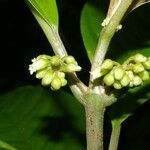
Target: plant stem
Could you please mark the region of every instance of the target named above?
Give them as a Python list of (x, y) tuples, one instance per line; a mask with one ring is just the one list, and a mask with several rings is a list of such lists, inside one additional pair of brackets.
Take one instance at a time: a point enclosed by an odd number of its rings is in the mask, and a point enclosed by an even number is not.
[[(97, 46), (95, 55), (93, 61), (91, 69), (91, 72), (97, 68), (103, 61), (109, 46), (110, 42), (116, 31), (116, 30), (122, 19), (127, 10), (133, 1), (134, 0), (121, 0), (120, 4), (114, 14), (111, 18), (109, 22), (106, 26), (107, 27), (104, 27), (100, 35), (100, 36)], [(91, 81), (93, 80), (91, 79), (90, 79)], [(92, 76), (91, 77), (92, 79)]]
[(112, 130), (110, 142), (109, 146), (109, 150), (117, 150), (118, 148), (119, 139), (121, 128), (121, 124), (119, 123), (115, 123), (117, 124), (112, 125)]
[(104, 117), (105, 107), (100, 99), (98, 99), (93, 96), (87, 98), (87, 102), (85, 107), (86, 117), (86, 130), (87, 146), (87, 150), (103, 150), (103, 125)]
[[(34, 8), (31, 8), (31, 10), (34, 16), (38, 22), (46, 36), (48, 40), (52, 47), (55, 54), (61, 56), (59, 57), (63, 57), (67, 55), (68, 55), (66, 50), (63, 44), (59, 35), (57, 27), (53, 26), (54, 25), (49, 25), (38, 13)], [(71, 90), (78, 101), (83, 105), (85, 105), (85, 100), (84, 102), (83, 94), (86, 92), (87, 88), (78, 78), (74, 72), (74, 74), (72, 73), (73, 74), (68, 74), (68, 77), (71, 82), (70, 89), (71, 87)]]

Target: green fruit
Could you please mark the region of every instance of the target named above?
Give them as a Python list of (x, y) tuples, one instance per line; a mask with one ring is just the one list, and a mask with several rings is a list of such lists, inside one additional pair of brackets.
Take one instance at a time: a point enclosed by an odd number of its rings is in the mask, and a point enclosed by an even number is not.
[(111, 59), (108, 59), (104, 60), (104, 61), (101, 66), (102, 69), (111, 70), (113, 67), (114, 63)]
[(145, 69), (150, 70), (150, 60), (148, 60), (142, 63), (145, 68)]
[(122, 88), (121, 84), (117, 81), (116, 80), (113, 84), (113, 87), (116, 89), (121, 89)]
[(103, 82), (108, 86), (111, 86), (114, 82), (114, 78), (113, 74), (110, 73), (104, 76), (106, 77), (103, 78)]
[(121, 80), (120, 82), (123, 87), (125, 87), (130, 83), (130, 79), (128, 75), (126, 73)]
[(144, 62), (148, 59), (146, 57), (139, 53), (134, 56), (133, 57), (135, 62)]
[(134, 87), (135, 86), (137, 86), (142, 84), (143, 83), (141, 78), (137, 75), (136, 75), (133, 80)]
[(62, 83), (61, 82), (60, 78), (58, 76), (54, 76), (54, 77), (51, 83), (51, 88), (54, 90), (59, 90), (61, 86)]
[(149, 80), (150, 76), (148, 71), (144, 70), (146, 71), (144, 71), (140, 73), (139, 74), (140, 77), (143, 81), (148, 80)]
[(47, 71), (41, 81), (41, 83), (43, 86), (47, 86), (50, 85), (51, 81), (52, 82), (54, 75), (54, 71), (52, 70), (48, 70), (50, 71)]
[(56, 67), (60, 65), (60, 57), (56, 55), (56, 56), (51, 57), (51, 61), (50, 59), (51, 65)]
[(121, 67), (117, 67), (113, 69), (114, 77), (116, 80), (121, 80), (125, 73), (124, 69)]
[(135, 73), (139, 73), (144, 71), (145, 70), (144, 66), (140, 63), (138, 63), (132, 66), (134, 67), (132, 68)]

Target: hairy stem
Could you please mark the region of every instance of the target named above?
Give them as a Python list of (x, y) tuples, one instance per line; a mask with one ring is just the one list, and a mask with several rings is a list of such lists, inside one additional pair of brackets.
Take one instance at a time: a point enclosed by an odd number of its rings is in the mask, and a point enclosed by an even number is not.
[(112, 130), (110, 142), (109, 146), (109, 150), (117, 150), (118, 149), (119, 137), (120, 137), (121, 125), (122, 124), (119, 123), (112, 125)]
[[(103, 29), (100, 35), (100, 36), (97, 46), (95, 55), (93, 61), (91, 69), (91, 72), (97, 68), (103, 61), (109, 46), (110, 42), (116, 31), (116, 30), (122, 19), (127, 10), (133, 1), (134, 0), (123, 0), (119, 3), (121, 4), (117, 7), (117, 9), (114, 14), (111, 18), (109, 22)], [(90, 79), (91, 81), (93, 80), (91, 79)], [(92, 79), (92, 76), (91, 77)]]

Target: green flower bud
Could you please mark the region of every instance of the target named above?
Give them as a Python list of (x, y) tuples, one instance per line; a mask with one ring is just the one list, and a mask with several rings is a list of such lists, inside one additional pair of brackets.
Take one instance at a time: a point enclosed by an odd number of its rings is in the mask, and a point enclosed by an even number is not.
[(114, 63), (111, 59), (108, 59), (104, 60), (104, 61), (101, 66), (102, 69), (111, 70), (113, 67)]
[(127, 75), (129, 76), (130, 80), (133, 80), (134, 76), (133, 71), (129, 70), (131, 71), (126, 71)]
[(51, 65), (56, 67), (60, 65), (60, 57), (56, 55), (56, 56), (51, 57), (51, 61), (50, 59)]
[(150, 70), (150, 60), (148, 60), (142, 63), (145, 68), (145, 69)]
[(139, 74), (140, 77), (143, 81), (148, 80), (149, 80), (150, 76), (148, 71), (144, 70), (146, 71), (144, 71), (140, 73)]
[(34, 59), (32, 64), (30, 65), (29, 66), (30, 74), (32, 74), (37, 71), (41, 70), (47, 67), (48, 67), (49, 63), (50, 64), (49, 60), (43, 59), (42, 58), (38, 60)]
[(60, 72), (60, 71), (55, 74), (60, 78), (65, 78), (65, 73), (64, 72)]
[(40, 58), (45, 59), (51, 59), (51, 56), (43, 54), (44, 55), (39, 55), (37, 58), (37, 60), (42, 59)]
[(144, 62), (148, 59), (146, 57), (139, 53), (134, 56), (133, 57), (135, 62)]
[(54, 71), (52, 70), (48, 70), (45, 74), (41, 81), (41, 83), (43, 86), (47, 86), (50, 85), (50, 84), (52, 81), (54, 77)]
[(61, 86), (62, 83), (61, 82), (60, 78), (58, 76), (54, 76), (54, 77), (51, 83), (51, 89), (54, 90), (59, 90)]
[(115, 81), (113, 85), (114, 88), (117, 89), (121, 89), (122, 88), (121, 84), (117, 81)]
[(81, 67), (72, 63), (71, 63), (69, 64), (68, 64), (63, 68), (64, 72), (68, 72), (72, 73), (73, 72), (80, 71), (81, 69)]
[(141, 78), (137, 75), (136, 75), (133, 80), (134, 87), (135, 86), (137, 86), (142, 84), (143, 83)]
[(113, 74), (110, 73), (104, 76), (106, 77), (103, 78), (103, 82), (108, 86), (111, 86), (114, 82), (114, 78)]
[(144, 66), (140, 63), (138, 63), (132, 66), (134, 67), (132, 68), (135, 73), (139, 73), (144, 71), (145, 70)]
[(121, 67), (117, 67), (113, 69), (114, 76), (116, 80), (121, 80), (125, 73), (124, 69)]
[(120, 82), (123, 87), (125, 87), (130, 83), (130, 79), (128, 75), (126, 73), (121, 80)]
[(65, 63), (70, 64), (68, 63), (72, 63), (76, 65), (77, 65), (77, 63), (74, 57), (72, 56), (65, 56), (62, 58)]
[(61, 82), (61, 86), (65, 86), (67, 84), (67, 80), (64, 78), (60, 78)]
[(41, 70), (36, 73), (36, 78), (38, 79), (42, 79), (45, 75), (45, 74), (47, 71), (47, 69), (43, 69), (45, 70)]

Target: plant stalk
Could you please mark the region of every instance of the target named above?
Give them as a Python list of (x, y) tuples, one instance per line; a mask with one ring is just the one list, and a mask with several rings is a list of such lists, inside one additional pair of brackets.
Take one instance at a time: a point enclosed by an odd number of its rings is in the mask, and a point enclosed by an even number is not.
[[(117, 29), (117, 28), (125, 14), (131, 4), (132, 4), (133, 0), (121, 0), (120, 4), (114, 14), (110, 19), (109, 23), (104, 27), (100, 35), (97, 46), (95, 55), (92, 63), (91, 72), (96, 69), (96, 68), (100, 66), (100, 65), (103, 61), (105, 56), (108, 49), (108, 47), (112, 38), (114, 35)], [(91, 82), (92, 80), (92, 75), (90, 80)]]
[(103, 150), (103, 126), (104, 116), (105, 108), (102, 104), (100, 100), (98, 99), (93, 100), (93, 98), (91, 99), (87, 99), (86, 108), (85, 106), (86, 116), (86, 130), (87, 146), (87, 150)]
[(119, 123), (112, 125), (112, 129), (111, 138), (110, 139), (109, 150), (117, 150), (118, 148), (119, 139), (121, 130), (121, 124)]

